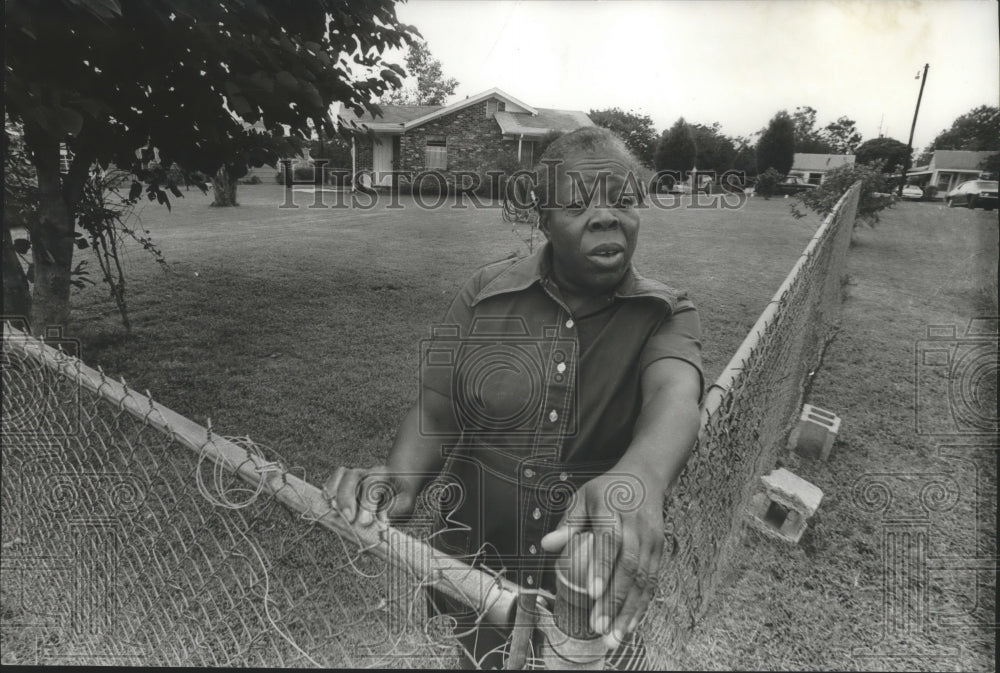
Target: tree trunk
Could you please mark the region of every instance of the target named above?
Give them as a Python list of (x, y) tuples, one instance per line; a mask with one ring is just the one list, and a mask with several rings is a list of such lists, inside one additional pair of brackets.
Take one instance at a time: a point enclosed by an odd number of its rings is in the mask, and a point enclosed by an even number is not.
[(47, 326), (66, 326), (69, 318), (70, 281), (74, 246), (74, 221), (62, 190), (59, 168), (59, 141), (52, 136), (26, 126), (25, 133), (26, 141), (32, 152), (37, 174), (39, 207), (39, 222), (29, 230), (34, 266), (34, 284), (30, 324), (34, 334), (44, 334)]
[(232, 176), (228, 166), (224, 165), (218, 169), (212, 180), (213, 184), (214, 200), (211, 206), (222, 207), (239, 206), (236, 199), (237, 181)]
[(16, 317), (28, 322), (31, 312), (31, 296), (27, 279), (13, 246), (13, 240), (10, 228), (5, 226), (3, 230), (2, 261), (3, 302), (2, 313), (5, 317)]

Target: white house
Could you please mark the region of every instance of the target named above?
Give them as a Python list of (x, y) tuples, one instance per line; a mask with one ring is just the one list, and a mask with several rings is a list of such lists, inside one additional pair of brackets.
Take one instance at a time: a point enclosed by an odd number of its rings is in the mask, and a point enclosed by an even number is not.
[(995, 154), (1000, 150), (983, 151), (935, 150), (928, 165), (915, 167), (907, 172), (907, 183), (916, 184), (922, 187), (931, 186), (936, 186), (940, 197), (964, 181), (980, 178), (984, 171), (980, 167), (983, 160)]
[(836, 168), (846, 165), (853, 165), (855, 161), (855, 156), (851, 154), (840, 155), (830, 154), (794, 153), (793, 165), (788, 175), (801, 178), (810, 184), (819, 185), (823, 183), (827, 172)]

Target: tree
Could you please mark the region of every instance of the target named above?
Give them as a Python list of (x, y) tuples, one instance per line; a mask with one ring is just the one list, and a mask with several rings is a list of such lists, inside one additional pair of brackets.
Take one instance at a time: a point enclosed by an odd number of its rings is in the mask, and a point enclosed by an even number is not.
[(657, 142), (657, 135), (651, 119), (648, 115), (640, 115), (632, 111), (626, 112), (617, 107), (598, 110), (590, 110), (589, 116), (596, 125), (609, 129), (621, 137), (629, 148), (644, 165), (651, 167)]
[(736, 148), (732, 140), (721, 133), (721, 125), (717, 122), (709, 126), (694, 123), (691, 127), (696, 149), (696, 153), (694, 165), (700, 170), (707, 170), (714, 171), (720, 174), (731, 168), (736, 156)]
[(238, 205), (236, 197), (238, 180), (247, 174), (251, 166), (257, 166), (274, 163), (272, 157), (284, 158), (298, 154), (302, 144), (298, 139), (286, 137), (282, 131), (266, 132), (253, 128), (246, 128), (234, 131), (234, 135), (225, 142), (226, 149), (221, 149), (226, 159), (212, 177), (213, 191), (213, 201), (211, 205), (217, 207), (230, 207)]
[(907, 160), (908, 149), (906, 144), (893, 138), (883, 137), (868, 140), (860, 144), (855, 150), (856, 162), (860, 164), (872, 164), (881, 161), (886, 171), (892, 173), (901, 171)]
[(732, 163), (732, 169), (744, 174), (745, 176), (758, 175), (760, 171), (758, 170), (756, 158), (756, 142), (752, 136), (741, 136), (734, 139), (735, 152)]
[(1000, 108), (995, 106), (981, 105), (958, 117), (949, 128), (940, 132), (917, 160), (917, 164), (928, 164), (935, 150), (957, 150), (984, 151), (1000, 149)]
[(844, 154), (853, 154), (856, 148), (863, 138), (856, 128), (856, 122), (845, 116), (841, 116), (834, 122), (827, 125), (821, 134), (831, 147), (831, 153)]
[(827, 154), (832, 153), (833, 149), (828, 141), (816, 128), (816, 110), (810, 106), (799, 106), (791, 116), (794, 127), (794, 152)]
[(384, 98), (384, 104), (403, 105), (444, 105), (448, 97), (453, 95), (458, 83), (457, 79), (444, 77), (440, 61), (433, 57), (426, 42), (412, 42), (405, 58), (405, 66), (407, 75), (415, 80), (416, 85), (394, 90)]
[[(370, 101), (400, 83), (401, 67), (383, 64), (382, 52), (414, 41), (414, 29), (398, 24), (392, 0), (344, 3), (333, 0), (300, 0), (293, 4), (276, 0), (228, 0), (213, 2), (142, 0), (54, 0), (44, 3), (10, 0), (5, 5), (5, 102), (12, 121), (23, 125), (25, 144), (37, 175), (39, 213), (29, 230), (34, 268), (32, 331), (67, 322), (76, 210), (92, 165), (114, 165), (137, 176), (132, 188), (169, 207), (168, 191), (181, 197), (167, 170), (174, 165), (212, 175), (232, 158), (233, 145), (245, 137), (246, 125), (261, 122), (269, 135), (284, 134), (283, 124), (300, 144), (317, 127), (332, 135), (335, 131), (327, 110), (336, 100), (360, 114), (378, 109)], [(248, 158), (255, 166), (278, 161), (273, 149), (264, 149)], [(68, 172), (60, 172), (60, 143), (73, 153)]]
[(1000, 174), (1000, 152), (987, 157), (981, 162), (980, 167), (984, 172), (989, 174), (993, 180), (996, 180)]
[(792, 167), (794, 158), (795, 128), (794, 123), (786, 111), (781, 110), (771, 120), (761, 136), (757, 146), (757, 162), (759, 170), (763, 171), (769, 168), (773, 168), (781, 174), (786, 175)]
[[(815, 189), (800, 193), (797, 199), (812, 210), (822, 216), (828, 215), (844, 193), (856, 182), (862, 181), (855, 224), (863, 223), (873, 226), (879, 221), (879, 212), (895, 204), (895, 197), (889, 194), (890, 189), (889, 180), (884, 173), (884, 166), (877, 161), (871, 165), (859, 164), (847, 164), (836, 168), (828, 172), (822, 184)], [(791, 204), (791, 212), (797, 219), (806, 215), (797, 208), (798, 202)]]
[(695, 166), (696, 148), (693, 132), (682, 116), (671, 128), (663, 132), (658, 142), (654, 155), (654, 165), (657, 171), (668, 170), (681, 172), (688, 171)]

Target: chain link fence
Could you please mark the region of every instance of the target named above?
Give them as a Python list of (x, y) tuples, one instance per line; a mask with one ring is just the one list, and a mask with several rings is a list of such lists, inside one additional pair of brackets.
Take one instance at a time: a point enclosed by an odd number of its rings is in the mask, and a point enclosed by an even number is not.
[(658, 593), (644, 626), (651, 661), (655, 668), (671, 670), (672, 661), (702, 616), (739, 543), (748, 505), (757, 485), (757, 477), (770, 470), (797, 417), (809, 377), (816, 368), (836, 320), (845, 280), (847, 253), (856, 215), (861, 184), (853, 185), (830, 213), (721, 375), (707, 392), (702, 411), (702, 425), (694, 452), (679, 480), (666, 512), (667, 544)]
[[(0, 574), (0, 631), (4, 663), (231, 666), (454, 667), (458, 648), (449, 618), (430, 614), (424, 592), (431, 585), (465, 602), (481, 619), (492, 613), (510, 617), (518, 587), (430, 550), (425, 542), (437, 500), (430, 488), (413, 524), (389, 534), (362, 534), (343, 523), (301, 471), (246, 438), (221, 437), (170, 410), (59, 350), (58, 335), (45, 344), (5, 325), (3, 342), (2, 513), (2, 568)], [(651, 664), (667, 668), (697, 623), (735, 549), (756, 477), (771, 466), (802, 400), (804, 383), (817, 363), (840, 301), (842, 275), (859, 196), (855, 185), (823, 225), (730, 364), (707, 394), (698, 445), (667, 507), (667, 552), (656, 600), (642, 626)]]

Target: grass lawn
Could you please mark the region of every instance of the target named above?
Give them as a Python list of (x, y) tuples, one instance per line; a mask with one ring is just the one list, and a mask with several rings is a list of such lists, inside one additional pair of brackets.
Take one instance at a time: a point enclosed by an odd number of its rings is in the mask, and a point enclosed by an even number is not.
[[(799, 547), (788, 547), (750, 530), (744, 540), (745, 555), (715, 599), (711, 614), (690, 643), (680, 669), (835, 670), (995, 670), (996, 440), (981, 436), (929, 436), (916, 433), (917, 413), (925, 424), (949, 414), (947, 388), (937, 384), (917, 405), (915, 382), (935, 384), (917, 365), (915, 355), (930, 325), (956, 325), (961, 338), (971, 317), (992, 317), (993, 344), (996, 340), (998, 231), (995, 214), (922, 203), (902, 203), (886, 213), (878, 228), (859, 231), (849, 257), (850, 295), (843, 307), (841, 332), (828, 349), (807, 401), (842, 416), (841, 430), (828, 463), (819, 463), (784, 455), (785, 466), (824, 490), (824, 499)], [(926, 531), (925, 559), (909, 571), (909, 589), (893, 598), (882, 582), (893, 577), (883, 544), (883, 532), (905, 520)], [(985, 368), (979, 391), (982, 408), (996, 410), (996, 350), (982, 353)], [(892, 496), (884, 511), (864, 507), (865, 497), (880, 498), (873, 484), (885, 484)], [(911, 621), (905, 623), (899, 600), (911, 600)], [(921, 565), (928, 569), (925, 578), (918, 575)], [(927, 601), (921, 617), (919, 597)], [(919, 544), (913, 532), (909, 545)]]

